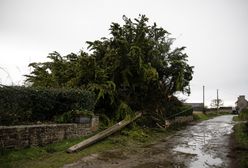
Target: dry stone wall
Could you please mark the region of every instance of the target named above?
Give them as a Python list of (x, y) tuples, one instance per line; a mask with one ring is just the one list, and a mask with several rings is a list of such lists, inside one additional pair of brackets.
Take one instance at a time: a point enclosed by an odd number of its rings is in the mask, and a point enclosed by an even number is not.
[(98, 126), (99, 120), (97, 117), (93, 117), (90, 124), (85, 124), (52, 124), (30, 125), (8, 126), (0, 126), (0, 148), (4, 149), (8, 149), (13, 148), (18, 149), (27, 147), (32, 146), (41, 146), (59, 141), (65, 139), (74, 138), (87, 135), (97, 130)]

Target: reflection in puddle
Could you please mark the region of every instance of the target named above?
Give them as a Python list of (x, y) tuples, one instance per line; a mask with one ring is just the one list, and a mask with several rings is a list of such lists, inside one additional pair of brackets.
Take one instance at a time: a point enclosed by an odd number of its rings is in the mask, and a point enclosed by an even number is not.
[(179, 152), (181, 152), (187, 154), (194, 155), (198, 158), (194, 158), (196, 159), (192, 161), (191, 160), (190, 167), (195, 168), (206, 167), (213, 166), (217, 166), (222, 164), (222, 160), (219, 158), (213, 158), (213, 156), (209, 154), (204, 153), (197, 145), (196, 147), (192, 149), (193, 148), (187, 147), (177, 147), (173, 150)]
[(208, 121), (202, 122), (202, 123), (192, 127), (188, 131), (188, 135), (185, 136), (185, 135), (180, 138), (178, 138), (178, 145), (172, 150), (176, 153), (180, 153), (186, 155), (190, 155), (191, 159), (189, 167), (193, 168), (208, 167), (223, 167), (223, 154), (220, 158), (218, 154), (220, 146), (218, 145), (223, 143), (223, 137), (226, 135), (230, 134), (232, 131), (232, 123), (230, 123), (224, 122), (227, 120), (222, 121), (222, 120), (221, 116), (220, 118), (216, 118)]

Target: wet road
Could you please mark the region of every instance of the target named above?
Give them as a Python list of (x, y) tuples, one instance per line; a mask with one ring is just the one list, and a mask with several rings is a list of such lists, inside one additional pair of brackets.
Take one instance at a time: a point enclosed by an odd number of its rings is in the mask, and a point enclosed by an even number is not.
[[(234, 123), (232, 120), (233, 116), (229, 115), (224, 116), (220, 116), (210, 120), (202, 122), (194, 126), (188, 128), (184, 131), (177, 135), (178, 139), (175, 137), (168, 141), (173, 147), (171, 151), (177, 159), (177, 160), (187, 167), (195, 168), (204, 167), (202, 168), (215, 167), (229, 167), (230, 163), (230, 159), (227, 156), (230, 150), (229, 145), (229, 139)], [(186, 157), (180, 161), (180, 156)], [(177, 140), (177, 143), (173, 142), (173, 140)], [(181, 155), (186, 155), (182, 156)]]
[(161, 168), (165, 167), (174, 168), (210, 168), (214, 167), (216, 168), (229, 167), (230, 163), (230, 160), (227, 156), (230, 150), (229, 143), (229, 139), (234, 123), (232, 121), (233, 115), (227, 115), (221, 116), (197, 124), (192, 126), (189, 126), (185, 129), (176, 133), (176, 134), (169, 138), (152, 145), (137, 149), (136, 152), (132, 151), (114, 150), (98, 154), (94, 154), (83, 158), (78, 162), (64, 166), (64, 168), (107, 168), (117, 168), (121, 167), (126, 168), (130, 167), (137, 168)]

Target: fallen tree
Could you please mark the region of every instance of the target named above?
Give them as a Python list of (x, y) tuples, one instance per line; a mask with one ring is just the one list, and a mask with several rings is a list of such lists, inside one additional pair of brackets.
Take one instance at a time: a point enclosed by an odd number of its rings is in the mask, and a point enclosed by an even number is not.
[(68, 154), (69, 153), (72, 153), (83, 149), (103, 139), (120, 130), (124, 127), (132, 122), (141, 116), (141, 113), (138, 113), (134, 118), (130, 119), (125, 119), (119, 122), (111, 127), (85, 140), (67, 149)]
[(29, 64), (33, 71), (25, 77), (32, 87), (67, 88), (78, 88), (87, 90), (95, 93), (97, 101), (94, 112), (99, 115), (102, 121), (107, 118), (114, 121), (120, 121), (129, 115), (133, 115), (137, 111), (150, 111), (148, 121), (153, 120), (154, 112), (159, 110), (165, 118), (181, 110), (177, 108), (177, 101), (174, 95), (179, 92), (190, 94), (190, 87), (189, 83), (192, 79), (193, 71), (193, 66), (188, 64), (188, 56), (184, 51), (186, 47), (178, 47), (172, 46), (175, 39), (170, 37), (170, 33), (155, 23), (150, 25), (148, 19), (145, 15), (141, 15), (137, 18), (133, 19), (123, 16), (124, 24), (112, 23), (110, 26), (109, 36), (95, 41), (87, 41), (88, 47), (88, 52), (82, 50), (77, 54), (73, 53), (66, 55), (61, 55), (57, 52), (50, 53), (48, 56), (49, 60), (42, 63), (38, 62)]

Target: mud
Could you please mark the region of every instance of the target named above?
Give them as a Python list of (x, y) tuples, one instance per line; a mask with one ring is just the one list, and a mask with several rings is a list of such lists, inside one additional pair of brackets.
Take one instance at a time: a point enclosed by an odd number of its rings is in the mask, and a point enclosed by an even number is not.
[(84, 157), (76, 163), (65, 165), (64, 168), (122, 168), (126, 168), (130, 167), (135, 168), (152, 168), (150, 167), (161, 168), (165, 167), (172, 168), (210, 168), (230, 167), (230, 159), (228, 155), (230, 151), (229, 142), (230, 136), (234, 123), (232, 120), (233, 115), (226, 115), (224, 116), (220, 116), (210, 120), (202, 122), (192, 126), (189, 126), (185, 129), (176, 133), (175, 135), (167, 139), (163, 139), (159, 142), (155, 144), (140, 148), (130, 150), (128, 149), (119, 149), (107, 151), (99, 154), (94, 154)]

